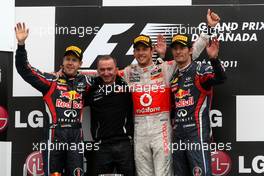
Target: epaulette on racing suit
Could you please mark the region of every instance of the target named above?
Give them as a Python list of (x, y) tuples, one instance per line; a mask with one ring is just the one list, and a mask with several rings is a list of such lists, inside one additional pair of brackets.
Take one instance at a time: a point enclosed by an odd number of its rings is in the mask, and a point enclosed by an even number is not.
[[(68, 144), (73, 143), (77, 144), (81, 142), (83, 137), (81, 125), (82, 121), (82, 117), (83, 101), (89, 92), (90, 86), (88, 77), (84, 75), (78, 74), (74, 77), (69, 78), (64, 76), (58, 78), (51, 74), (42, 72), (31, 66), (28, 62), (27, 57), (27, 53), (25, 49), (25, 45), (18, 45), (18, 48), (16, 52), (16, 58), (15, 62), (17, 70), (24, 80), (30, 84), (36, 89), (40, 91), (43, 95), (43, 99), (45, 103), (46, 109), (49, 119), (49, 123), (46, 131), (48, 134), (48, 143), (59, 143)], [(58, 172), (62, 173), (63, 166), (66, 164), (67, 171), (66, 175), (71, 175), (76, 168), (82, 169), (83, 163), (83, 155), (77, 150), (59, 150), (52, 150), (44, 152), (45, 174), (49, 176), (49, 173)]]

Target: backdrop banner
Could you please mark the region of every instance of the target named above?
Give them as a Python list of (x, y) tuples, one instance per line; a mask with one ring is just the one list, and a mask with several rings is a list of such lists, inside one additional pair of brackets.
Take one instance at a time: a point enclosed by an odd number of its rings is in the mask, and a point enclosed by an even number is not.
[[(264, 128), (260, 128), (264, 121), (263, 115), (264, 111), (264, 101), (263, 97), (264, 83), (260, 78), (263, 73), (264, 60), (262, 60), (264, 40), (264, 18), (263, 14), (264, 6), (214, 6), (213, 8), (208, 6), (146, 7), (56, 7), (55, 26), (55, 56), (54, 60), (55, 68), (59, 69), (65, 48), (69, 45), (78, 45), (84, 52), (83, 69), (95, 69), (96, 58), (103, 54), (110, 54), (116, 58), (120, 70), (134, 61), (132, 42), (133, 38), (140, 34), (150, 35), (154, 43), (158, 34), (163, 34), (169, 43), (173, 34), (180, 33), (192, 33), (194, 42), (201, 32), (206, 32), (206, 17), (207, 9), (211, 8), (221, 16), (221, 22), (211, 33), (216, 33), (221, 45), (219, 57), (224, 65), (228, 79), (223, 85), (217, 86), (214, 90), (214, 97), (210, 116), (213, 129), (213, 140), (216, 146), (210, 146), (215, 151), (212, 155), (213, 175), (256, 175), (264, 172), (264, 158), (263, 154), (264, 142)], [(43, 128), (47, 117), (41, 97), (10, 97), (9, 109), (10, 123), (8, 130), (8, 140), (13, 141), (12, 170), (12, 175), (22, 175), (23, 167), (27, 157), (35, 150), (34, 144), (42, 140)], [(204, 51), (196, 61), (203, 62), (208, 62), (207, 56)], [(85, 111), (84, 118), (89, 119), (89, 111)], [(84, 134), (89, 137), (89, 131)], [(30, 61), (38, 58), (29, 58)], [(42, 163), (37, 163), (39, 168)], [(251, 106), (252, 102), (257, 105)], [(37, 44), (41, 47), (41, 42)], [(33, 66), (38, 68), (38, 64)]]

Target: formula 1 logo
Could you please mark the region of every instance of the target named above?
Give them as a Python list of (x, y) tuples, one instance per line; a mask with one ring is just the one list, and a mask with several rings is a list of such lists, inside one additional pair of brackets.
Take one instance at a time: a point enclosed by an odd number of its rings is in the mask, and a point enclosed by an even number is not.
[(227, 176), (231, 169), (231, 160), (228, 154), (222, 151), (216, 151), (211, 153), (211, 157), (212, 163), (211, 162), (212, 168), (212, 175), (217, 176)]
[[(83, 58), (90, 58), (83, 61), (83, 65), (86, 67), (90, 67), (99, 55), (110, 55), (114, 49), (115, 49), (118, 44), (119, 43), (108, 43), (108, 42), (112, 37), (113, 36), (122, 34), (129, 30), (131, 27), (135, 25), (135, 23), (105, 23), (100, 29), (97, 33), (96, 35), (86, 49), (83, 54)], [(140, 35), (141, 34), (149, 35), (153, 42), (154, 41), (156, 40), (158, 34), (162, 34), (166, 37), (170, 37), (173, 35), (173, 31), (176, 29), (185, 26), (182, 24), (178, 24), (156, 23), (147, 23), (141, 32)], [(131, 47), (127, 49), (126, 55), (133, 55), (133, 49), (132, 42), (131, 43)], [(133, 39), (132, 38), (139, 34), (134, 34), (136, 35), (131, 36), (131, 40)]]
[(145, 93), (146, 94), (141, 95), (140, 100), (140, 104), (145, 107), (150, 106), (152, 103), (152, 98), (149, 94)]
[(88, 58), (84, 64), (85, 66), (90, 67), (97, 57), (99, 55), (105, 54), (108, 55), (114, 50), (117, 45), (117, 43), (108, 43), (108, 42), (113, 35), (117, 35), (121, 34), (125, 32), (135, 24), (133, 23), (128, 23), (120, 24), (116, 23), (118, 24), (104, 24), (100, 29), (92, 41), (84, 52), (83, 54), (83, 58)]
[(34, 175), (35, 176), (43, 176), (44, 174), (43, 166), (42, 153), (38, 151), (36, 151), (32, 153), (27, 157), (25, 165), (24, 170), (26, 169), (28, 174), (32, 176)]

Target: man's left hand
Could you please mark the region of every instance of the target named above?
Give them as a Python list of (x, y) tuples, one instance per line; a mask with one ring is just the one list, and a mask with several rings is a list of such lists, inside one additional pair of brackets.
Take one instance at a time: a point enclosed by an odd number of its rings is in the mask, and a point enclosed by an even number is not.
[(207, 47), (206, 46), (207, 53), (210, 59), (216, 59), (218, 57), (219, 49), (219, 40), (218, 42), (217, 38), (213, 38), (209, 46), (209, 43)]
[(207, 22), (208, 26), (213, 27), (217, 26), (215, 25), (218, 24), (220, 20), (220, 16), (219, 18), (218, 14), (215, 13), (209, 9), (208, 8), (207, 15)]

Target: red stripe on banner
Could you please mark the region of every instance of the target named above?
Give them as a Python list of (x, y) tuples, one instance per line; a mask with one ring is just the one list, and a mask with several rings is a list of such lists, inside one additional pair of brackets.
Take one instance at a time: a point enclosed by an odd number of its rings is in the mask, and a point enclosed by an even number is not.
[(50, 90), (48, 92), (43, 98), (44, 100), (47, 104), (51, 112), (52, 118), (52, 120), (53, 118), (52, 123), (56, 124), (57, 122), (57, 116), (56, 112), (52, 99), (51, 95), (52, 95), (56, 88), (57, 84), (55, 81), (51, 86)]

